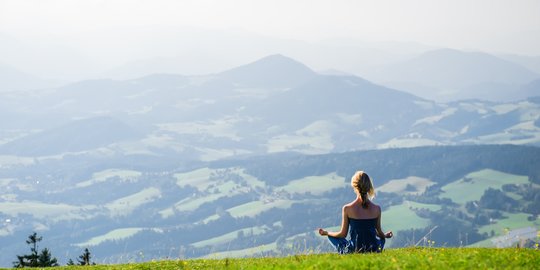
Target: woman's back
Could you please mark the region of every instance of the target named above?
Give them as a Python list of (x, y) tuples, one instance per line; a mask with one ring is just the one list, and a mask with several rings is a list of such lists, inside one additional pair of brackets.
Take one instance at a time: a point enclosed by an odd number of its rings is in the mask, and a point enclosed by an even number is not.
[(357, 219), (349, 217), (349, 232), (350, 238), (355, 248), (354, 252), (375, 252), (380, 251), (381, 247), (380, 240), (376, 238), (376, 228), (377, 218), (365, 219)]

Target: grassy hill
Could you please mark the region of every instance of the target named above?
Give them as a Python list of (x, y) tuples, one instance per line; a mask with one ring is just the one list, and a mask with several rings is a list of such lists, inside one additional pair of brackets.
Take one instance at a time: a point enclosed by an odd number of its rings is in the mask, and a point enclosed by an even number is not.
[(504, 269), (536, 269), (540, 263), (540, 251), (532, 249), (518, 249), (514, 248), (502, 249), (474, 248), (404, 248), (402, 249), (390, 249), (381, 254), (360, 254), (348, 255), (326, 254), (299, 255), (284, 257), (248, 258), (236, 259), (207, 259), (185, 260), (164, 260), (139, 263), (112, 265), (57, 267), (50, 269), (178, 269)]

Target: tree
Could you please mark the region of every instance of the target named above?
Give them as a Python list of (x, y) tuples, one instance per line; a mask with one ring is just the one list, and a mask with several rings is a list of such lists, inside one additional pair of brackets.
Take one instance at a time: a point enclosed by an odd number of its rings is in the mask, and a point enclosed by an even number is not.
[(67, 264), (68, 265), (82, 265), (80, 266), (89, 265), (95, 265), (97, 264), (93, 263), (90, 262), (91, 258), (91, 254), (87, 247), (85, 249), (82, 255), (81, 254), (77, 260), (77, 264), (75, 264), (73, 260), (71, 259), (70, 258)]
[(516, 210), (519, 205), (517, 201), (512, 198), (508, 196), (498, 189), (487, 188), (484, 193), (480, 199), (479, 203), (479, 207), (499, 210), (508, 211)]
[(58, 266), (57, 259), (51, 256), (53, 255), (49, 252), (48, 248), (44, 248), (41, 252), (38, 259), (38, 266), (41, 267), (47, 267)]
[(89, 248), (85, 248), (84, 253), (78, 257), (80, 258), (78, 259), (77, 260), (79, 265), (90, 265), (91, 254), (88, 249)]
[(52, 256), (49, 250), (45, 247), (39, 254), (38, 249), (38, 244), (42, 239), (42, 237), (38, 237), (36, 232), (33, 232), (33, 234), (29, 235), (28, 240), (26, 240), (26, 243), (31, 246), (31, 253), (24, 255), (17, 255), (17, 261), (13, 262), (14, 268), (35, 267), (47, 267), (58, 266), (57, 259)]

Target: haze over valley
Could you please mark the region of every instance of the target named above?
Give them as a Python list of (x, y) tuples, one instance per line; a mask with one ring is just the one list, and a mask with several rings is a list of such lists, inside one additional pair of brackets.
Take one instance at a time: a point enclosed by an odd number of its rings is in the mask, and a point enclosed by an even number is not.
[[(156, 259), (276, 256), (313, 252), (331, 252), (331, 246), (315, 232), (318, 227), (338, 229), (341, 206), (354, 198), (349, 179), (356, 170), (367, 170), (374, 182), (378, 194), (374, 200), (383, 208), (383, 228), (394, 231), (395, 237), (387, 243), (390, 248), (427, 244), (427, 238), (442, 246), (533, 247), (540, 224), (540, 40), (540, 21), (530, 13), (539, 3), (525, 1), (509, 10), (510, 0), (471, 5), (462, 1), (437, 5), (413, 0), (410, 5), (381, 0), (381, 4), (318, 1), (308, 4), (262, 1), (257, 5), (243, 1), (196, 3), (161, 1), (162, 7), (145, 1), (90, 1), (84, 5), (55, 0), (27, 6), (13, 1), (0, 1), (0, 243), (0, 267), (8, 267), (27, 247), (23, 240), (34, 231), (45, 237), (43, 243), (63, 265), (89, 247), (97, 263), (123, 263)], [(489, 7), (479, 19), (463, 11), (465, 7), (477, 11)], [(501, 12), (512, 21), (503, 25), (495, 22)], [(467, 27), (445, 16), (460, 16)], [(396, 11), (385, 12), (386, 4), (398, 5)], [(491, 22), (489, 27), (477, 21)]]

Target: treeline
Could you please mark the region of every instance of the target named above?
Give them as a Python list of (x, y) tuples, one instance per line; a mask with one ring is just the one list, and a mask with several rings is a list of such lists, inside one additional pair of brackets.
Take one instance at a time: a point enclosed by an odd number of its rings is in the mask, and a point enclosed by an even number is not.
[[(38, 246), (39, 242), (43, 239), (40, 235), (39, 237), (35, 231), (27, 238), (26, 242), (30, 247), (30, 253), (22, 255), (17, 255), (17, 260), (13, 262), (14, 268), (23, 268), (27, 267), (31, 268), (40, 267), (40, 268), (47, 267), (52, 267), (59, 266), (57, 258), (53, 257), (51, 253), (48, 248), (44, 248), (40, 250)], [(95, 263), (91, 263), (91, 254), (87, 247), (79, 257), (76, 264), (71, 258), (66, 265), (95, 265)]]
[(504, 145), (464, 145), (460, 146), (436, 146), (360, 151), (319, 155), (310, 155), (278, 154), (241, 160), (229, 160), (210, 163), (211, 167), (219, 168), (228, 167), (245, 167), (248, 173), (274, 186), (284, 185), (290, 181), (309, 175), (322, 175), (334, 172), (343, 177), (350, 177), (358, 169), (364, 170), (377, 177), (373, 180), (380, 186), (390, 179), (401, 179), (412, 175), (431, 179), (439, 184), (443, 185), (461, 178), (471, 172), (487, 168), (513, 174), (525, 175), (529, 177), (529, 181), (540, 184), (540, 148), (532, 146)]

